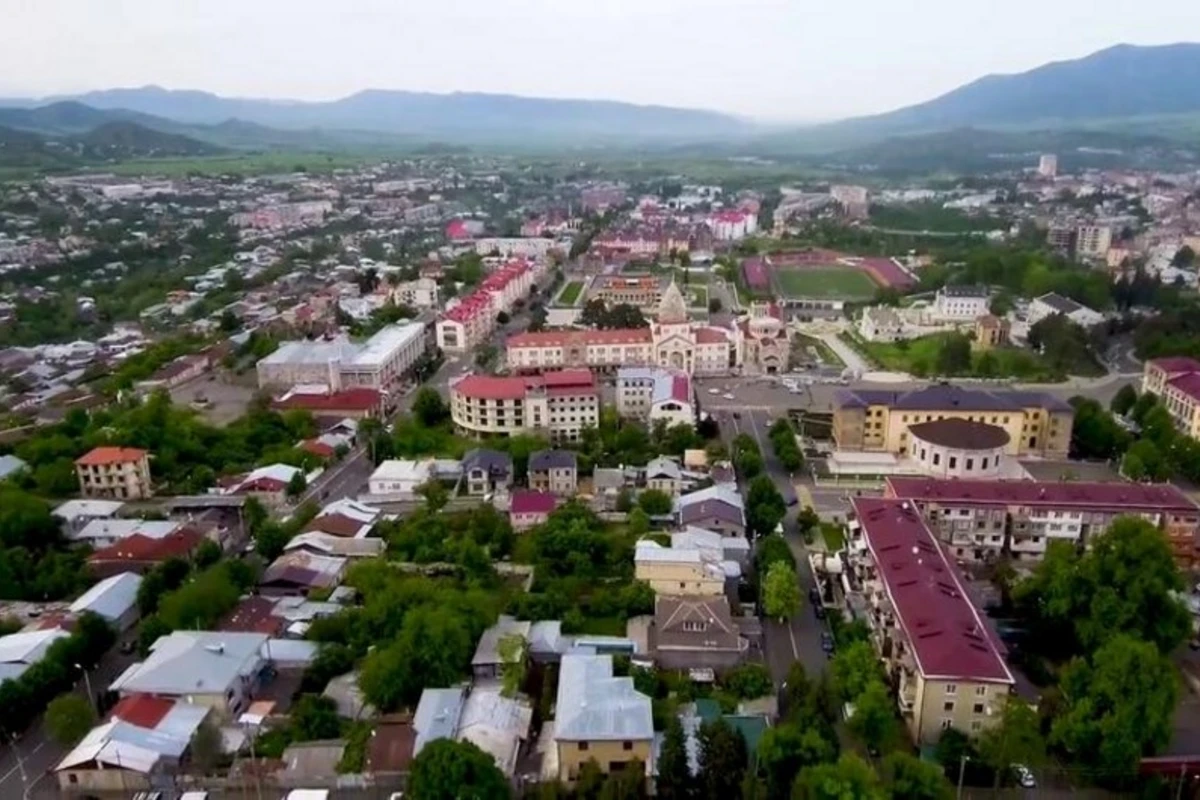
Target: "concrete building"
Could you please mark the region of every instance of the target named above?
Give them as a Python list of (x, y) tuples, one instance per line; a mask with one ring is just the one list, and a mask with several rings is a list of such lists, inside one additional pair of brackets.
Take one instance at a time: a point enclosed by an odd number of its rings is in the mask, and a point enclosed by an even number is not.
[(1007, 319), (995, 316), (991, 314), (987, 314), (975, 320), (975, 340), (977, 348), (985, 350), (1003, 346), (1009, 344), (1011, 325)]
[(286, 342), (273, 353), (258, 362), (256, 368), (260, 388), (290, 388), (300, 385), (326, 386), (330, 392), (366, 388), (385, 393), (397, 392), (403, 380), (418, 363), (427, 350), (424, 325), (417, 323), (386, 326), (360, 345), (343, 337), (322, 341), (300, 341)]
[(637, 691), (631, 677), (614, 677), (612, 655), (569, 654), (562, 656), (556, 705), (553, 742), (557, 751), (558, 779), (569, 784), (576, 780), (583, 765), (593, 759), (604, 774), (622, 769), (624, 765), (637, 758), (644, 764), (648, 775), (653, 775), (653, 725), (651, 699)]
[(1076, 253), (1080, 258), (1095, 259), (1105, 259), (1112, 243), (1113, 233), (1111, 227), (1104, 225), (1080, 225), (1076, 233)]
[(1039, 176), (1045, 178), (1055, 178), (1057, 174), (1058, 160), (1056, 154), (1041, 154), (1037, 170)]
[(489, 237), (475, 240), (474, 247), (476, 253), (481, 256), (497, 255), (508, 258), (544, 259), (557, 244), (553, 239), (534, 237), (529, 238), (517, 237)]
[(435, 308), (440, 305), (440, 290), (437, 281), (428, 277), (422, 277), (415, 280), (402, 282), (391, 288), (391, 298), (394, 303), (421, 310)]
[(758, 301), (751, 301), (748, 314), (736, 323), (738, 334), (735, 340), (740, 347), (740, 353), (735, 354), (735, 363), (740, 364), (744, 374), (776, 374), (787, 370), (790, 356), (790, 342), (787, 326), (782, 317), (782, 312), (777, 304)]
[(137, 448), (113, 447), (96, 447), (75, 461), (76, 474), (80, 484), (81, 493), (88, 498), (108, 498), (121, 501), (145, 499), (154, 495), (150, 473), (148, 452)]
[(660, 366), (694, 375), (727, 375), (737, 366), (740, 351), (738, 327), (725, 328), (690, 322), (685, 301), (677, 286), (672, 283), (665, 291), (654, 322), (647, 328), (606, 330), (526, 332), (509, 337), (506, 343), (506, 363), (510, 370), (527, 372), (548, 369), (585, 368), (607, 370), (625, 366)]
[(916, 510), (903, 500), (855, 497), (848, 546), (848, 583), (861, 595), (864, 620), (871, 631), (870, 640), (896, 688), (897, 701), (902, 718), (918, 746), (935, 744), (947, 728), (954, 728), (974, 737), (996, 722), (1015, 682), (987, 625), (965, 592), (956, 566), (948, 558)]
[(974, 390), (951, 385), (934, 385), (923, 389), (904, 391), (861, 389), (839, 391), (835, 399), (832, 433), (837, 450), (902, 453), (910, 451), (911, 438), (909, 431), (911, 425), (945, 419), (959, 419), (1002, 427), (1010, 438), (1004, 453), (1013, 456), (1065, 457), (1068, 453), (1074, 412), (1069, 404), (1049, 394), (1029, 391)]
[(698, 410), (691, 378), (687, 374), (666, 369), (650, 367), (622, 367), (617, 370), (616, 385), (616, 405), (619, 414), (624, 417), (641, 420), (653, 424), (661, 420), (668, 426), (683, 424), (694, 426), (697, 420)]
[(644, 539), (637, 542), (634, 555), (635, 579), (647, 583), (657, 594), (696, 596), (721, 596), (727, 592), (728, 576), (719, 553), (715, 553), (696, 547), (665, 547), (654, 540)]
[(368, 489), (371, 495), (381, 496), (392, 495), (412, 495), (421, 486), (429, 481), (432, 475), (429, 462), (409, 460), (393, 460), (382, 461), (368, 480)]
[(454, 380), (450, 386), (451, 417), (456, 428), (465, 434), (474, 436), (534, 433), (545, 435), (556, 441), (575, 441), (584, 428), (597, 426), (599, 418), (600, 393), (592, 373), (587, 370), (562, 370), (535, 376), (514, 376), (504, 377), (469, 374)]
[(114, 575), (98, 582), (71, 604), (70, 610), (73, 614), (94, 613), (106, 620), (118, 633), (122, 633), (132, 627), (139, 617), (137, 596), (143, 577), (130, 572)]
[(853, 185), (830, 185), (829, 195), (838, 205), (844, 214), (855, 219), (866, 219), (869, 215), (870, 194), (866, 187)]
[(457, 353), (469, 352), (485, 342), (496, 328), (498, 314), (511, 312), (517, 301), (527, 297), (545, 271), (545, 266), (537, 262), (515, 260), (507, 263), (487, 276), (475, 290), (446, 311), (436, 324), (436, 340), (439, 348), (446, 352)]
[(937, 319), (952, 322), (971, 322), (989, 313), (990, 293), (987, 287), (974, 285), (959, 285), (955, 286), (945, 286), (938, 290), (930, 310), (931, 315)]
[(1028, 322), (1032, 325), (1055, 314), (1061, 314), (1077, 324), (1086, 328), (1101, 323), (1104, 319), (1103, 315), (1075, 301), (1055, 293), (1048, 293), (1033, 300), (1030, 304), (1028, 312)]
[(1001, 476), (1005, 452), (1010, 442), (1010, 436), (1003, 427), (957, 418), (948, 418), (915, 424), (909, 427), (909, 455), (924, 472), (933, 477), (944, 478), (996, 478)]
[(620, 273), (612, 275), (598, 275), (593, 278), (587, 290), (586, 300), (602, 300), (608, 305), (625, 304), (634, 306), (648, 313), (652, 313), (660, 306), (665, 289), (671, 284), (668, 279), (657, 275)]
[(998, 557), (1006, 542), (1015, 561), (1036, 561), (1041, 559), (1051, 541), (1059, 540), (1085, 544), (1093, 537), (1101, 533), (1119, 516), (1138, 516), (1164, 531), (1177, 562), (1185, 569), (1196, 565), (1200, 507), (1171, 484), (1099, 483), (939, 479), (915, 477), (889, 477), (884, 496), (910, 502), (947, 545), (956, 560), (979, 561)]
[(568, 450), (539, 450), (529, 455), (527, 472), (529, 487), (536, 491), (545, 491), (559, 496), (570, 497), (575, 495), (578, 487), (578, 473), (576, 453)]
[(754, 233), (758, 227), (757, 215), (746, 210), (732, 209), (714, 212), (708, 216), (707, 222), (712, 232), (713, 238), (719, 241), (737, 241)]
[(864, 309), (858, 325), (859, 332), (866, 341), (890, 343), (903, 339), (904, 326), (899, 314), (895, 309), (887, 306), (869, 306)]
[(1192, 438), (1200, 438), (1200, 361), (1187, 357), (1170, 357), (1150, 360), (1144, 364), (1141, 392), (1156, 395), (1167, 409), (1179, 430)]

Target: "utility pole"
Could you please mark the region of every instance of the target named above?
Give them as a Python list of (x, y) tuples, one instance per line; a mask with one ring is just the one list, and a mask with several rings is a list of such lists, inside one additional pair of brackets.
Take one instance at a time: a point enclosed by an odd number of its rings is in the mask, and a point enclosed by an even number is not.
[(965, 764), (968, 759), (968, 755), (964, 754), (960, 757), (960, 763), (956, 794), (956, 800), (961, 800), (962, 796), (965, 770)]

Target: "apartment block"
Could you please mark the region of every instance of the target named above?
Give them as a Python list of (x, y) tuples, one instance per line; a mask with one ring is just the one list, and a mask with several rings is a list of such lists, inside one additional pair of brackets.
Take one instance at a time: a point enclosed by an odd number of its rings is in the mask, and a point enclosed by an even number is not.
[(541, 375), (504, 377), (470, 374), (460, 378), (450, 384), (451, 416), (456, 428), (465, 434), (475, 436), (535, 433), (546, 435), (555, 441), (576, 441), (584, 428), (597, 426), (599, 420), (600, 392), (592, 373), (587, 370), (562, 370)]
[(1170, 357), (1150, 360), (1145, 363), (1141, 389), (1143, 393), (1149, 393), (1157, 396), (1170, 413), (1178, 429), (1193, 438), (1200, 438), (1200, 361), (1187, 357)]
[(76, 474), (80, 484), (81, 492), (85, 497), (121, 500), (134, 500), (148, 498), (154, 494), (150, 473), (148, 452), (137, 448), (113, 447), (97, 447), (75, 461)]
[(1147, 521), (1164, 532), (1180, 567), (1189, 568), (1197, 563), (1198, 534), (1200, 530), (1200, 507), (1171, 484), (1103, 483), (978, 480), (944, 480), (915, 477), (891, 477), (886, 480), (885, 497), (910, 503), (947, 546), (955, 558), (966, 561), (987, 560), (998, 556), (1006, 545), (1016, 561), (1040, 561), (1052, 541), (1068, 541), (1086, 546), (1091, 538), (1104, 532), (1118, 516), (1135, 516)]
[(1002, 427), (1010, 436), (1005, 454), (1013, 456), (1065, 457), (1068, 452), (1074, 411), (1068, 403), (1049, 394), (1029, 391), (973, 390), (951, 385), (934, 385), (923, 389), (902, 391), (860, 389), (839, 391), (835, 399), (832, 432), (838, 450), (903, 453), (910, 448), (910, 425), (944, 419), (959, 419)]
[(902, 718), (918, 745), (932, 745), (950, 727), (976, 737), (994, 722), (1016, 683), (1002, 656), (1000, 646), (967, 595), (956, 568), (912, 504), (898, 499), (855, 498), (849, 538), (846, 579), (857, 597), (852, 600), (871, 632), (870, 640), (891, 679)]

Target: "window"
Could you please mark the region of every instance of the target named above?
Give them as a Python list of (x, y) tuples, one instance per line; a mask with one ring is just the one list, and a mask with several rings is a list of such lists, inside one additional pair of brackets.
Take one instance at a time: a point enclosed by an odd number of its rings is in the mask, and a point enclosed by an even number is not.
[(632, 751), (633, 747), (633, 741), (623, 741), (622, 746), (624, 751)]
[(974, 458), (966, 458), (966, 470), (970, 471), (974, 469)]
[(954, 701), (946, 701), (944, 704), (944, 712), (953, 712), (955, 706)]
[(957, 467), (957, 456), (949, 456), (949, 469), (953, 469)]
[(945, 694), (949, 695), (953, 695), (957, 693), (957, 685), (952, 683), (946, 685), (945, 690)]
[(975, 687), (975, 696), (985, 696), (987, 692), (987, 687), (982, 685)]
[(947, 730), (951, 728), (953, 724), (953, 719), (945, 718), (941, 720), (940, 726), (942, 730)]
[(973, 720), (970, 725), (970, 730), (973, 732), (979, 732), (982, 728), (982, 722), (978, 720)]
[(973, 707), (973, 713), (977, 715), (979, 714), (983, 714), (985, 707), (983, 703), (976, 703)]
[(589, 745), (587, 741), (582, 741), (578, 743), (578, 750), (582, 752), (588, 750)]
[(940, 465), (940, 453), (935, 452), (933, 456), (932, 462), (934, 466)]

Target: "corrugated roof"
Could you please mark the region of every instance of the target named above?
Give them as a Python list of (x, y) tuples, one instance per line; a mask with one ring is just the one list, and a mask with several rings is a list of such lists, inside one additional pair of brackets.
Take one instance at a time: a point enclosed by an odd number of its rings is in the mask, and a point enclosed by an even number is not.
[(561, 661), (555, 724), (555, 738), (561, 741), (652, 740), (654, 733), (650, 698), (635, 690), (631, 677), (614, 677), (612, 657), (607, 655), (566, 654)]
[(431, 741), (455, 736), (465, 700), (465, 690), (461, 688), (435, 688), (423, 690), (413, 717), (413, 726), (417, 733), (416, 739), (413, 749), (413, 756), (418, 755), (423, 747)]
[(118, 619), (136, 605), (138, 590), (142, 581), (142, 577), (131, 572), (124, 572), (101, 580), (71, 604), (70, 609), (73, 613), (93, 612), (111, 622)]
[(1048, 506), (1117, 512), (1125, 511), (1198, 513), (1200, 507), (1177, 488), (1170, 484), (1010, 481), (996, 480), (958, 480), (894, 476), (887, 478), (890, 496), (918, 501), (975, 505), (1009, 504), (1027, 506)]

